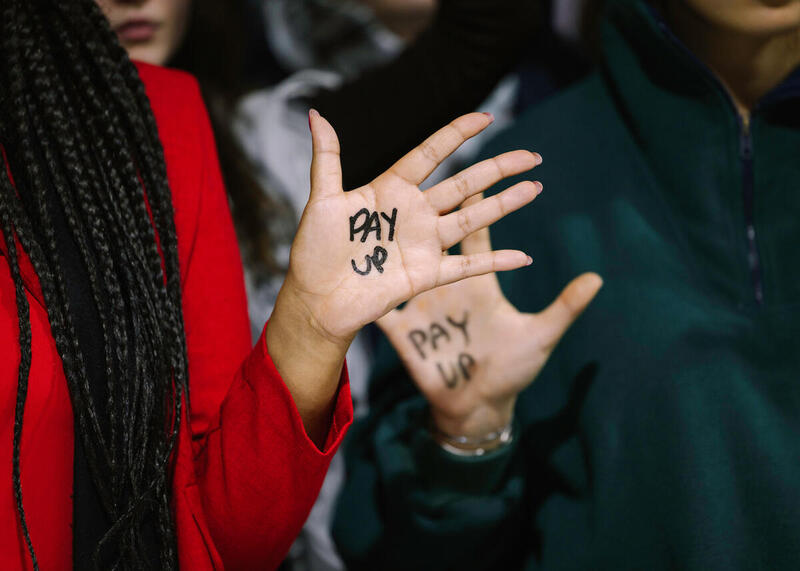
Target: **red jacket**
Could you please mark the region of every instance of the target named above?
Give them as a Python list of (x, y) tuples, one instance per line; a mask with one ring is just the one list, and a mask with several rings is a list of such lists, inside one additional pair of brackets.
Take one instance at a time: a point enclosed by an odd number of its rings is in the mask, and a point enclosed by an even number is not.
[[(269, 356), (263, 334), (252, 351), (240, 259), (207, 114), (195, 81), (185, 74), (145, 65), (137, 66), (152, 104), (164, 149), (175, 214), (180, 261), (191, 398), (189, 421), (182, 424), (175, 456), (173, 504), (181, 569), (196, 571), (211, 569), (270, 569), (278, 566), (302, 525), (316, 497), (331, 458), (353, 418), (349, 387), (344, 374), (327, 440), (322, 452), (309, 440), (292, 399)], [(19, 257), (31, 312), (33, 357), (21, 442), (21, 477), (25, 510), (35, 551), (43, 571), (72, 568), (72, 541), (73, 415), (65, 377), (51, 333), (39, 283), (27, 256)], [(0, 569), (31, 568), (17, 515), (12, 487), (12, 437), (19, 359), (18, 326), (14, 288), (8, 264), (0, 262)], [(0, 236), (0, 259), (8, 254)]]

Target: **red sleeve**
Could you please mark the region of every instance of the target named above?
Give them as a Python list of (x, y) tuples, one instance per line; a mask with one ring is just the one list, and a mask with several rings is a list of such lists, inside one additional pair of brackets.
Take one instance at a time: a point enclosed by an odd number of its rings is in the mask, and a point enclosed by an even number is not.
[[(174, 126), (179, 134), (175, 145), (165, 141), (165, 150), (175, 206), (183, 289), (183, 305), (189, 367), (190, 403), (189, 418), (194, 443), (195, 467), (203, 506), (213, 540), (227, 569), (277, 568), (305, 520), (318, 493), (330, 461), (352, 420), (352, 405), (346, 373), (342, 377), (327, 442), (321, 451), (308, 437), (291, 396), (273, 364), (263, 335), (252, 350), (240, 256), (218, 163), (212, 130), (195, 81), (184, 78), (184, 88), (180, 101), (182, 122), (173, 113), (153, 107), (164, 140), (163, 126)], [(186, 168), (186, 144), (191, 144), (190, 168)], [(180, 183), (187, 180), (196, 181), (190, 185)]]

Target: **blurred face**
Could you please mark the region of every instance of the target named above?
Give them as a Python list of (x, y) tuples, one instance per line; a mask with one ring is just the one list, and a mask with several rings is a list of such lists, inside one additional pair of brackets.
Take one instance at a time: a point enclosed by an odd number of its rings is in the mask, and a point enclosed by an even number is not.
[(778, 35), (800, 29), (800, 0), (680, 0), (684, 4), (709, 24), (729, 31), (748, 35), (769, 36)]
[(191, 0), (96, 0), (110, 22), (112, 28), (117, 34), (122, 45), (128, 51), (130, 58), (157, 65), (164, 65), (171, 59), (183, 41), (189, 18)]

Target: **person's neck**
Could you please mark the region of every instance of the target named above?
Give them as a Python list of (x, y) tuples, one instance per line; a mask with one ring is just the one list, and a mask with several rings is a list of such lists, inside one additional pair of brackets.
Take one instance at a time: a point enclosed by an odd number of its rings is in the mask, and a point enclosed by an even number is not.
[(747, 121), (751, 111), (759, 99), (775, 87), (800, 65), (800, 30), (793, 30), (783, 34), (768, 36), (746, 35), (714, 26), (703, 20), (682, 2), (664, 2), (665, 16), (676, 34), (699, 58), (707, 64), (728, 91), (742, 117)]

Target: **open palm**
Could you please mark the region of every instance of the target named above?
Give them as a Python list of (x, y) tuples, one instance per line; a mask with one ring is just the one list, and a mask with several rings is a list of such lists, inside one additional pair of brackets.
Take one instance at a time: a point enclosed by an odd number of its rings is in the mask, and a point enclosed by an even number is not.
[[(378, 321), (400, 356), (417, 385), (429, 401), (434, 419), (439, 429), (448, 434), (483, 435), (507, 424), (511, 416), (517, 394), (537, 376), (561, 337), (598, 291), (603, 281), (595, 274), (583, 274), (568, 284), (556, 300), (540, 313), (519, 313), (502, 294), (496, 275), (492, 273), (431, 290), (413, 298), (403, 310), (392, 311)], [(490, 250), (489, 232), (486, 228), (469, 236), (462, 243), (462, 253), (472, 255)]]
[(294, 241), (286, 283), (324, 334), (336, 339), (347, 339), (364, 325), (377, 319), (402, 302), (424, 291), (468, 277), (495, 271), (514, 269), (528, 264), (529, 257), (518, 251), (481, 252), (463, 256), (446, 256), (445, 251), (466, 236), (530, 202), (540, 191), (538, 183), (522, 182), (497, 195), (452, 212), (464, 200), (506, 177), (529, 170), (540, 162), (540, 157), (527, 151), (514, 151), (477, 164), (425, 191), (418, 187), (436, 167), (465, 141), (487, 127), (492, 119), (480, 112), (462, 116), (436, 133), (369, 184), (347, 193), (343, 192), (338, 140), (331, 124), (313, 111), (310, 118), (314, 151), (311, 173), (311, 194)]

